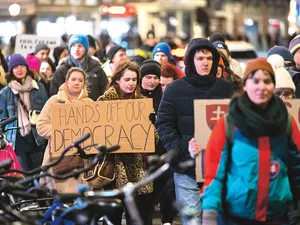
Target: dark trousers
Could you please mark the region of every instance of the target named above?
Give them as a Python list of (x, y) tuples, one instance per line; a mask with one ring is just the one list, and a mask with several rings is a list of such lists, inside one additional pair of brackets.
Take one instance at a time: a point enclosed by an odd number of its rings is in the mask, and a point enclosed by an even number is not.
[(44, 146), (39, 146), (37, 145), (33, 136), (32, 132), (28, 135), (25, 137), (23, 137), (17, 132), (15, 147), (15, 152), (17, 156), (22, 169), (26, 171), (34, 169), (41, 166), (44, 154)]
[(296, 204), (295, 202), (295, 206), (291, 207), (291, 209), (289, 213), (290, 224), (293, 225), (300, 225), (300, 202), (299, 200)]
[(170, 169), (164, 173), (161, 177), (154, 181), (154, 191), (155, 201), (154, 205), (156, 205), (158, 202), (160, 205), (161, 220), (162, 224), (166, 223), (170, 223), (172, 224), (174, 218), (177, 214), (177, 211), (174, 206), (174, 204), (175, 200), (176, 202), (174, 181), (173, 173)]
[[(152, 225), (153, 206), (152, 208), (153, 196), (151, 192), (150, 194), (146, 194), (138, 195), (135, 198), (136, 205), (138, 210), (139, 210), (140, 216), (143, 221), (143, 225)], [(126, 224), (129, 225), (133, 225), (132, 221), (126, 207), (121, 207), (119, 210), (115, 210), (115, 212), (111, 214), (107, 215), (106, 215), (111, 222), (115, 225), (121, 225), (122, 223), (122, 215), (124, 211), (124, 208), (125, 208), (125, 212)]]

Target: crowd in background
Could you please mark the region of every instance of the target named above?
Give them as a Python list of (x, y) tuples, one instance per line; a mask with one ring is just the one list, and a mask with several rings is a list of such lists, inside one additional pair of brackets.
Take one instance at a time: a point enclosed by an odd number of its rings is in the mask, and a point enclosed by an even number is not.
[[(205, 146), (200, 146), (194, 138), (194, 99), (231, 99), (228, 116), (220, 119), (215, 126), (207, 145), (204, 160), (204, 171), (205, 183), (200, 185), (196, 181), (194, 166), (185, 172), (170, 170), (161, 178), (137, 190), (136, 201), (145, 224), (152, 224), (155, 203), (160, 202), (162, 224), (171, 224), (177, 213), (172, 204), (175, 199), (187, 207), (195, 209), (198, 222), (206, 225), (223, 224), (291, 224), (291, 220), (299, 224), (300, 218), (299, 194), (300, 190), (300, 133), (294, 118), (289, 115), (282, 100), (296, 98), (300, 98), (300, 36), (296, 36), (290, 43), (289, 47), (277, 46), (270, 48), (266, 59), (259, 58), (250, 61), (244, 70), (239, 62), (231, 57), (225, 38), (221, 33), (213, 33), (209, 38), (197, 38), (190, 41), (184, 53), (184, 66), (179, 65), (177, 58), (172, 55), (172, 44), (157, 41), (154, 34), (151, 30), (147, 35), (147, 40), (128, 57), (126, 48), (112, 43), (106, 35), (100, 41), (89, 35), (75, 34), (64, 38), (64, 44), (55, 48), (51, 57), (50, 48), (45, 44), (38, 44), (33, 52), (24, 57), (17, 52), (6, 58), (0, 53), (0, 107), (3, 111), (0, 118), (18, 115), (18, 120), (7, 126), (21, 128), (7, 131), (7, 138), (12, 144), (23, 170), (29, 170), (47, 164), (55, 159), (51, 154), (51, 105), (56, 104), (129, 99), (152, 98), (155, 115), (149, 118), (155, 126), (158, 135), (155, 146), (155, 153), (161, 155), (168, 151), (178, 151), (178, 161), (190, 159), (201, 152)], [(116, 178), (107, 188), (120, 188), (129, 182), (136, 182), (142, 179), (146, 172), (145, 162), (147, 154), (114, 154), (114, 159)], [(61, 192), (70, 192), (75, 183), (74, 178), (66, 181), (54, 181), (55, 188)], [(121, 224), (122, 214), (125, 211), (127, 224), (132, 224), (132, 219), (127, 213), (127, 209), (108, 216), (116, 224)], [(226, 123), (232, 122), (234, 127), (232, 142), (227, 139)], [(29, 115), (35, 111), (41, 112), (36, 126), (32, 126)], [(184, 225), (188, 224), (188, 218), (180, 212), (181, 220)]]

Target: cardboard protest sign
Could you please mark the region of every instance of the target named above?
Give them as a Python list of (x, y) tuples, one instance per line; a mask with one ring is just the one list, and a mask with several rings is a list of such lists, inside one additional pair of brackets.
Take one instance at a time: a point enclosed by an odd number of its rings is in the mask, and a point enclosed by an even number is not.
[[(149, 114), (153, 112), (152, 99), (137, 99), (133, 100), (99, 101), (90, 103), (72, 104), (56, 104), (51, 109), (52, 127), (51, 150), (53, 156), (59, 156), (63, 150), (75, 140), (84, 134), (91, 133), (91, 137), (83, 143), (83, 147), (93, 144), (97, 144), (104, 145), (108, 147), (115, 145), (122, 146), (116, 153), (147, 153), (155, 151), (155, 147), (154, 126), (149, 119)], [(96, 147), (91, 147), (86, 149), (86, 154), (98, 153)], [(72, 154), (77, 150), (73, 149), (67, 153)]]
[(36, 45), (40, 43), (44, 43), (52, 50), (56, 47), (60, 45), (60, 38), (58, 37), (43, 37), (35, 35), (22, 34), (18, 34), (16, 38), (15, 52), (20, 54), (24, 56), (25, 57), (29, 54), (34, 52)]
[[(194, 100), (195, 130), (195, 138), (197, 142), (201, 147), (203, 149), (205, 149), (210, 135), (212, 130), (214, 126), (218, 120), (222, 116), (228, 112), (228, 105), (231, 99), (227, 99), (223, 100)], [(294, 99), (292, 100), (285, 100), (285, 103), (289, 112), (295, 119), (297, 123), (298, 127), (300, 127), (300, 100)], [(203, 154), (199, 154), (196, 158), (196, 178), (197, 182), (203, 182), (203, 168), (202, 166)]]

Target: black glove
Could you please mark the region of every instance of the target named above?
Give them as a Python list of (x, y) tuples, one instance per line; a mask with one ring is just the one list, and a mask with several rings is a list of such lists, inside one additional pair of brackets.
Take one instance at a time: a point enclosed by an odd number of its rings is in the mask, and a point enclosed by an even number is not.
[(156, 121), (156, 117), (155, 113), (150, 113), (149, 115), (149, 119), (154, 126)]

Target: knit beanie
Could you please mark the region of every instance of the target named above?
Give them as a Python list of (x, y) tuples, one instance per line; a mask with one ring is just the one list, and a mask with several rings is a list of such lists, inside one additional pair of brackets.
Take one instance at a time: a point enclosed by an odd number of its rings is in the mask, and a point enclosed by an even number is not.
[(274, 54), (277, 54), (281, 56), (282, 58), (283, 56), (284, 61), (289, 61), (295, 64), (293, 55), (286, 47), (282, 46), (275, 46), (270, 49), (269, 49), (268, 53), (268, 57)]
[(46, 50), (50, 51), (50, 48), (44, 43), (38, 43), (40, 44), (36, 45), (35, 49), (34, 54), (36, 54), (40, 51), (42, 50)]
[(40, 63), (41, 65), (39, 58), (38, 58), (34, 55), (27, 55), (26, 60), (28, 64), (29, 69), (35, 71), (39, 73), (40, 69)]
[(160, 78), (161, 74), (161, 64), (156, 61), (152, 59), (150, 59), (143, 61), (143, 63), (141, 65), (141, 81), (143, 77), (150, 74), (155, 75), (159, 78)]
[(120, 50), (126, 52), (126, 49), (124, 47), (117, 45), (113, 46), (109, 49), (109, 50), (106, 55), (107, 55), (107, 57), (110, 61), (111, 63), (112, 61), (112, 60), (117, 52)]
[(264, 70), (268, 71), (271, 75), (273, 82), (274, 80), (274, 84), (276, 83), (275, 78), (275, 74), (273, 69), (271, 65), (265, 59), (261, 58), (257, 58), (252, 60), (251, 60), (247, 63), (244, 74), (243, 78), (244, 82), (248, 79), (252, 72), (256, 71), (257, 70)]
[(215, 32), (211, 34), (209, 38), (209, 41), (212, 43), (216, 41), (220, 41), (224, 43), (225, 43), (225, 38), (222, 33), (218, 32)]
[(295, 54), (300, 48), (300, 35), (297, 35), (297, 36), (293, 38), (289, 45), (289, 50), (294, 56)]
[(169, 62), (170, 61), (172, 57), (171, 54), (171, 49), (169, 45), (165, 42), (161, 42), (156, 45), (155, 46), (152, 52), (152, 58), (154, 58), (154, 57), (157, 52), (161, 52), (165, 54), (168, 58)]
[(295, 85), (293, 81), (289, 72), (285, 69), (284, 64), (284, 60), (281, 56), (277, 54), (272, 54), (274, 55), (269, 56), (267, 60), (272, 66), (273, 69), (275, 73), (276, 84), (275, 88), (289, 88), (295, 91)]
[(68, 46), (69, 52), (71, 52), (71, 48), (73, 44), (78, 43), (82, 44), (84, 47), (86, 51), (87, 54), (89, 49), (89, 44), (88, 37), (86, 35), (78, 34), (74, 34), (70, 37)]
[(12, 55), (11, 55), (8, 65), (8, 69), (10, 73), (14, 67), (15, 68), (16, 66), (23, 65), (27, 67), (28, 70), (28, 64), (26, 60), (21, 54), (16, 53)]

